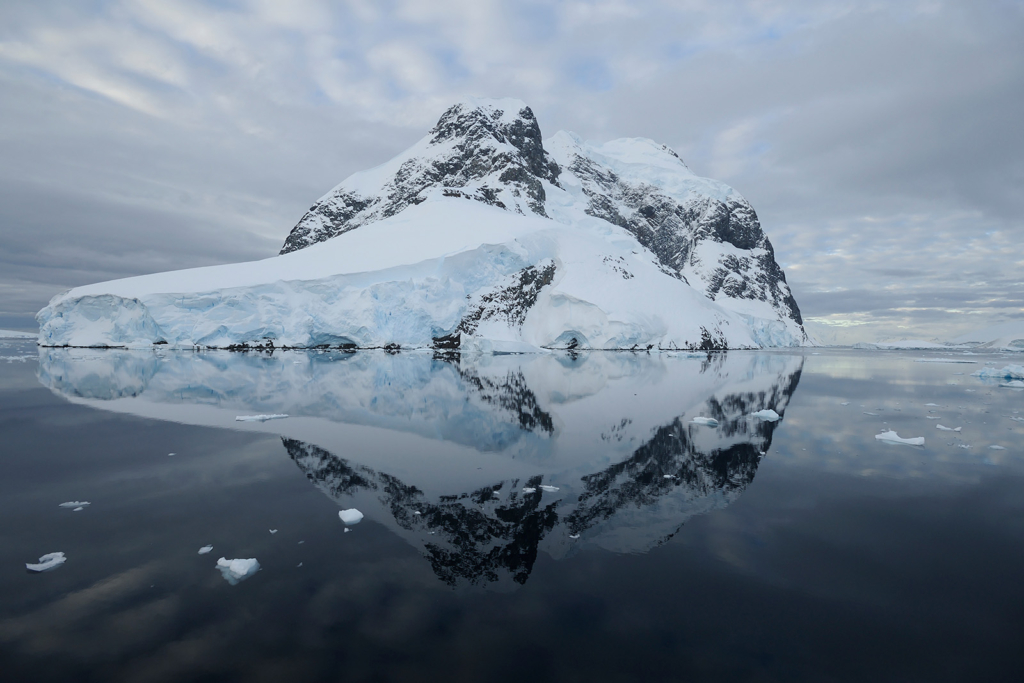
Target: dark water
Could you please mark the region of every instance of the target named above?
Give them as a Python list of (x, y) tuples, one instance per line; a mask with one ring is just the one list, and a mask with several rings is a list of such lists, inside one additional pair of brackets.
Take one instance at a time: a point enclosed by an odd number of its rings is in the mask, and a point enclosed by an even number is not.
[[(1021, 364), (1020, 356), (955, 356), (974, 364), (918, 363), (921, 352), (732, 353), (707, 357), (602, 354), (453, 360), (415, 354), (210, 354), (53, 350), (5, 340), (0, 353), (0, 673), (3, 681), (413, 681), (549, 680), (570, 681), (1024, 681), (1024, 392), (970, 376), (985, 365)], [(214, 566), (218, 558), (258, 558), (260, 571), (232, 586)], [(27, 573), (24, 565), (54, 550), (66, 553), (67, 564), (45, 574)], [(927, 440), (922, 448), (881, 443), (873, 435), (888, 428)], [(346, 533), (337, 511), (354, 506), (366, 516)], [(236, 415), (288, 413), (289, 418), (237, 423)], [(782, 415), (776, 423), (749, 416), (765, 408)], [(75, 500), (92, 502), (78, 513), (57, 505)], [(714, 418), (718, 425), (694, 424), (694, 417)]]

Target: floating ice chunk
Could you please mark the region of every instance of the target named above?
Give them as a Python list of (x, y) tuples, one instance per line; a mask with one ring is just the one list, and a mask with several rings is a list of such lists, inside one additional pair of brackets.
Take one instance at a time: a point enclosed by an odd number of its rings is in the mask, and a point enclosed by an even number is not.
[(569, 538), (575, 540), (579, 539), (580, 538), (580, 534), (576, 533), (578, 534), (573, 534), (569, 535)]
[(929, 415), (924, 417), (926, 417), (926, 419), (935, 420), (942, 419), (942, 418), (938, 416), (933, 416)]
[(76, 512), (82, 511), (86, 508), (84, 506), (80, 506), (75, 508), (71, 511)]
[(1024, 366), (1020, 365), (1008, 365), (1000, 369), (988, 367), (971, 374), (974, 376), (982, 378), (1014, 380), (1024, 380)]
[(950, 358), (920, 358), (913, 361), (920, 363), (971, 363), (969, 364), (977, 363), (977, 361), (964, 359)]
[(889, 443), (910, 445), (917, 446), (923, 446), (925, 442), (924, 437), (902, 438), (898, 436), (897, 432), (891, 430), (875, 435), (876, 439)]
[(530, 494), (536, 492), (536, 488), (532, 487), (524, 487), (522, 490), (523, 493)]
[(214, 545), (205, 545), (199, 549), (198, 554), (203, 555), (210, 553), (213, 549)]
[(540, 485), (539, 488), (546, 492), (557, 492), (559, 489), (559, 487), (547, 485)]
[(236, 416), (235, 421), (250, 422), (263, 422), (275, 419), (283, 419), (289, 417), (287, 414), (261, 414), (257, 415), (250, 415)]
[(357, 524), (363, 519), (364, 515), (357, 509), (353, 508), (339, 511), (339, 517), (343, 523), (349, 526)]
[(713, 427), (717, 427), (719, 423), (716, 419), (700, 416), (692, 419), (691, 423)]
[(351, 529), (346, 527), (345, 529), (344, 527), (344, 533), (348, 533), (352, 530)]
[(973, 389), (966, 389), (965, 391), (969, 393), (974, 393), (977, 391)]
[(936, 428), (943, 431), (961, 432), (962, 427), (952, 428), (946, 427), (940, 424), (936, 424)]
[(850, 402), (846, 401), (848, 402), (841, 402), (840, 404), (841, 406), (845, 406), (850, 405)]
[(26, 563), (26, 568), (32, 572), (45, 572), (55, 569), (63, 564), (66, 560), (64, 552), (55, 552), (46, 554), (40, 557), (38, 563)]
[(258, 571), (260, 566), (258, 562), (255, 558), (243, 559), (235, 559), (229, 560), (223, 557), (217, 561), (216, 567), (222, 574), (229, 584), (234, 585), (250, 577)]
[(925, 407), (942, 407), (938, 405), (940, 404), (931, 403), (927, 403), (926, 405), (925, 403)]
[(303, 562), (300, 562), (297, 566), (297, 568), (301, 568), (303, 566)]
[(969, 449), (973, 447), (969, 444), (958, 444), (958, 447), (962, 449)]
[(667, 474), (662, 476), (665, 479), (674, 479), (675, 477), (675, 475)]
[(1011, 380), (1011, 381), (1000, 383), (999, 387), (1012, 388), (1024, 388), (1024, 381), (1020, 380)]
[(998, 445), (991, 445), (990, 444), (989, 449), (994, 450), (1006, 450), (1004, 446)]
[(270, 534), (276, 534), (278, 530), (276, 529), (269, 529)]
[(763, 409), (765, 410), (758, 411), (751, 414), (752, 417), (765, 421), (774, 422), (781, 419), (777, 412), (771, 409)]
[(92, 503), (85, 501), (70, 501), (59, 504), (59, 507), (64, 508), (78, 508), (88, 506)]
[(878, 416), (878, 414), (877, 413), (869, 412), (863, 412), (864, 415), (871, 416)]
[(416, 516), (421, 516), (422, 514), (422, 512), (417, 510), (418, 511), (414, 511), (412, 514)]

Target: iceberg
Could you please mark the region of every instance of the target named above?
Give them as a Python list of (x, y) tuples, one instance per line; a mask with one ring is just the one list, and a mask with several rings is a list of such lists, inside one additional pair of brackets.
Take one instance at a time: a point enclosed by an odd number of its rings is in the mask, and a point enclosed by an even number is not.
[(898, 436), (897, 432), (891, 430), (875, 435), (875, 439), (880, 440), (887, 443), (917, 446), (922, 446), (926, 443), (924, 437), (902, 438)]
[(973, 376), (985, 379), (1018, 380), (1024, 380), (1024, 365), (1008, 365), (1000, 369), (992, 367), (988, 367), (971, 374)]
[(358, 524), (363, 519), (364, 515), (357, 509), (353, 508), (339, 511), (339, 517), (343, 523), (347, 526)]
[(450, 108), (426, 137), (390, 162), (350, 177), (316, 202), (290, 233), (279, 255), (257, 261), (153, 274), (84, 286), (57, 295), (38, 313), (40, 345), (77, 347), (270, 349), (309, 348), (464, 351), (474, 353), (537, 353), (546, 349), (701, 350), (811, 345), (794, 298), (751, 205), (731, 187), (693, 174), (672, 150), (642, 138), (591, 144), (565, 132), (543, 141), (533, 111), (517, 100), (466, 100)]
[(258, 562), (255, 558), (243, 559), (233, 559), (229, 560), (223, 557), (217, 560), (216, 567), (221, 573), (224, 578), (229, 584), (234, 585), (252, 576), (259, 570), (260, 566)]
[(778, 413), (771, 409), (765, 409), (750, 414), (753, 417), (765, 421), (774, 422), (779, 420), (782, 418)]
[(65, 563), (66, 559), (64, 552), (56, 552), (46, 554), (40, 557), (37, 563), (26, 563), (26, 570), (38, 573), (50, 571), (57, 568)]

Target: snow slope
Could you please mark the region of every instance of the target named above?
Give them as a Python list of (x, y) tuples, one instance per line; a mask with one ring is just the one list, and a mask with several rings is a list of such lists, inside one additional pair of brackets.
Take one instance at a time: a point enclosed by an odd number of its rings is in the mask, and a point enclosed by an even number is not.
[(1024, 321), (1014, 321), (984, 328), (963, 335), (952, 340), (953, 344), (966, 345), (979, 348), (1018, 351), (1024, 351)]
[(385, 165), (352, 176), (318, 201), (294, 228), (279, 256), (260, 261), (154, 274), (80, 287), (56, 296), (38, 315), (40, 344), (47, 346), (151, 346), (230, 348), (254, 346), (462, 349), (476, 351), (534, 351), (544, 348), (744, 348), (806, 344), (799, 313), (752, 209), (731, 187), (694, 176), (671, 151), (646, 140), (624, 140), (588, 147), (568, 134), (557, 134), (545, 151), (533, 113), (517, 100), (467, 100), (449, 109), (427, 137)]

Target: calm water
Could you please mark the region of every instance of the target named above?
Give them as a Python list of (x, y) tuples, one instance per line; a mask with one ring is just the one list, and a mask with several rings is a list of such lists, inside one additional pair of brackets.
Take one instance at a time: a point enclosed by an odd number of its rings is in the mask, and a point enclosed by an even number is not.
[[(4, 681), (414, 681), (728, 681), (1024, 681), (1024, 392), (970, 376), (983, 367), (1022, 363), (1021, 355), (955, 355), (963, 364), (914, 361), (941, 356), (919, 352), (732, 353), (707, 357), (613, 354), (447, 360), (420, 354), (278, 352), (271, 356), (252, 354), (57, 350), (0, 340), (0, 669)], [(219, 558), (258, 558), (261, 570), (232, 585), (214, 566)], [(55, 550), (66, 553), (67, 563), (48, 573), (28, 573), (23, 565)], [(884, 444), (873, 436), (884, 429), (927, 439), (924, 447)], [(362, 510), (363, 522), (346, 528), (337, 511)], [(237, 416), (280, 413), (289, 418), (239, 423)], [(750, 416), (768, 408), (782, 416), (775, 423)], [(65, 501), (90, 501), (81, 512), (58, 506)]]

